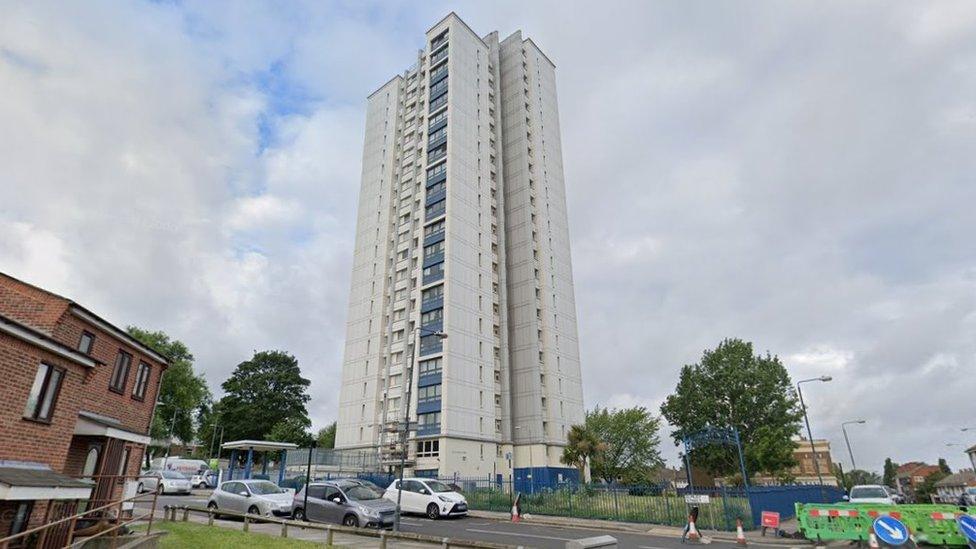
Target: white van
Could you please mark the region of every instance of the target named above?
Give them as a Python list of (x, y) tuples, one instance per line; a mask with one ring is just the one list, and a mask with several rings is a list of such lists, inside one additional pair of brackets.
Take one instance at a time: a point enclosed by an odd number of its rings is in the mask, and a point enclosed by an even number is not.
[(169, 470), (181, 473), (190, 479), (194, 488), (205, 488), (215, 485), (215, 480), (211, 478), (213, 475), (207, 462), (199, 459), (185, 459), (178, 456), (172, 456), (168, 458), (156, 458), (151, 461), (151, 468), (155, 470)]

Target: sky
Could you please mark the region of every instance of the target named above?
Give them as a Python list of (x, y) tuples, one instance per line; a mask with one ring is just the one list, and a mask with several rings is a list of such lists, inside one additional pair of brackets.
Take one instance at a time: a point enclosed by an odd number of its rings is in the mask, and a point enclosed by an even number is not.
[[(831, 440), (835, 459), (849, 466), (840, 423), (863, 418), (868, 423), (848, 427), (858, 466), (880, 472), (883, 459), (935, 461), (943, 455), (955, 469), (968, 463), (961, 449), (976, 442), (976, 405), (976, 6), (970, 2), (524, 2), (219, 2), (0, 1), (0, 270), (72, 298), (116, 323), (162, 330), (188, 344), (213, 391), (254, 350), (279, 349), (293, 352), (311, 383), (310, 415), (318, 428), (336, 418), (367, 95), (413, 63), (427, 29), (453, 9), (478, 33), (524, 31), (555, 61), (586, 406), (646, 406), (655, 412), (675, 386), (679, 370), (728, 337), (739, 337), (781, 358), (794, 380), (831, 374), (833, 382), (804, 385), (814, 436)], [(677, 451), (665, 435), (663, 455), (675, 464)]]

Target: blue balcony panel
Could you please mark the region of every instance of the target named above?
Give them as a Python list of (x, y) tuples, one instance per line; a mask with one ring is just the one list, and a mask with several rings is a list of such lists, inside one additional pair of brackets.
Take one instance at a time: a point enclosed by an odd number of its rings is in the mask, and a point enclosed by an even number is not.
[(428, 143), (428, 150), (433, 149), (444, 143), (446, 143), (447, 139), (447, 135), (445, 134), (438, 138), (433, 140)]
[(439, 398), (418, 402), (417, 409), (417, 413), (420, 414), (438, 412), (441, 410), (441, 399)]
[(428, 133), (431, 134), (442, 128), (444, 128), (447, 124), (447, 118), (444, 118), (430, 125), (428, 129)]
[(431, 221), (445, 214), (446, 210), (444, 206), (440, 206), (431, 210), (425, 214), (425, 221)]
[(445, 252), (441, 251), (425, 257), (423, 263), (423, 268), (426, 268), (436, 264), (444, 262), (444, 253)]
[(445, 239), (446, 233), (445, 229), (438, 232), (428, 235), (424, 240), (423, 244), (425, 247), (442, 241)]
[(431, 73), (431, 78), (429, 84), (432, 87), (442, 80), (448, 76), (448, 71), (445, 66), (444, 70), (438, 71)]
[(421, 307), (421, 314), (443, 307), (443, 297), (438, 297), (436, 298), (430, 299), (422, 302)]
[(423, 387), (441, 384), (442, 380), (441, 372), (440, 371), (432, 373), (419, 375), (418, 380), (418, 387)]
[(433, 343), (426, 346), (422, 345), (419, 350), (419, 356), (421, 357), (441, 353), (443, 350), (443, 346), (439, 338), (433, 338), (436, 339), (436, 343)]
[(433, 101), (437, 99), (446, 94), (448, 90), (448, 86), (445, 85), (437, 89), (431, 89), (429, 101)]
[(446, 189), (442, 189), (433, 193), (428, 193), (425, 202), (425, 207), (429, 206), (446, 198)]
[(429, 187), (438, 183), (446, 180), (447, 176), (446, 170), (432, 177), (427, 180), (426, 186)]
[(417, 436), (427, 436), (436, 435), (440, 434), (440, 424), (434, 425), (422, 425), (418, 426), (417, 431)]
[(429, 335), (436, 332), (441, 332), (443, 329), (443, 323), (444, 322), (441, 320), (436, 321), (421, 325), (421, 335), (425, 334)]
[(444, 279), (444, 275), (443, 271), (440, 272), (435, 273), (428, 275), (424, 275), (422, 283), (425, 285), (433, 283)]

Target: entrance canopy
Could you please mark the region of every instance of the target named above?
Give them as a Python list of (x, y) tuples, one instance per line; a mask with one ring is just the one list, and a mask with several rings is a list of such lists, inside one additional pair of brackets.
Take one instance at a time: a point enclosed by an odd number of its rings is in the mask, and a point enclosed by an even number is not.
[(283, 484), (287, 451), (299, 448), (296, 444), (283, 442), (252, 440), (240, 440), (223, 443), (220, 448), (231, 451), (230, 463), (228, 470), (227, 480), (233, 480), (238, 455), (239, 451), (246, 451), (246, 459), (242, 479), (251, 479), (254, 451), (266, 453), (265, 457), (262, 461), (262, 475), (267, 475), (268, 453), (275, 452), (280, 452), (278, 460), (279, 465), (278, 480), (279, 485)]
[(60, 500), (89, 499), (94, 483), (71, 478), (39, 465), (21, 463), (5, 462), (0, 461), (0, 501), (21, 500)]

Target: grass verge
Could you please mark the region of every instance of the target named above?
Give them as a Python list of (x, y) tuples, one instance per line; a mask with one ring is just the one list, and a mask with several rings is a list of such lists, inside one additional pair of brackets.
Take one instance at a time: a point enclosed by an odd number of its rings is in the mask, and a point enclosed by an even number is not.
[[(164, 549), (180, 549), (189, 548), (218, 549), (229, 548), (233, 549), (248, 548), (264, 549), (323, 548), (323, 544), (293, 539), (285, 539), (261, 533), (249, 533), (213, 526), (188, 522), (180, 522), (160, 521), (153, 524), (153, 531), (165, 531), (169, 533), (162, 537), (160, 547)], [(144, 527), (139, 528), (144, 531)]]

